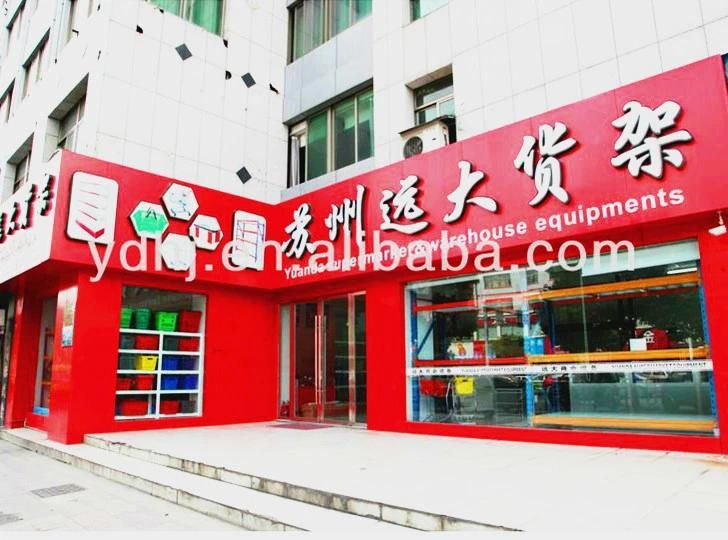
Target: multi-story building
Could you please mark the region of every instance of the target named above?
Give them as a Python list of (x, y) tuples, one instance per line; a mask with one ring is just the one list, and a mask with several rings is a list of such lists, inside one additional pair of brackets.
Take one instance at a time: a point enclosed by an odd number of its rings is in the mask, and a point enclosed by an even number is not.
[(0, 161), (3, 200), (60, 147), (164, 175), (182, 178), (201, 185), (262, 200), (277, 201), (285, 180), (286, 127), (281, 123), (286, 17), (283, 3), (266, 1), (120, 0), (6, 0), (4, 4), (0, 75), (1, 100)]
[[(728, 51), (728, 2), (721, 0), (36, 0), (5, 2), (5, 37), (0, 75), (0, 166), (3, 180), (0, 230), (0, 306), (15, 334), (4, 340), (11, 367), (5, 425), (41, 427), (59, 442), (81, 442), (85, 433), (286, 419), (361, 424), (380, 430), (718, 452), (728, 449), (727, 338), (721, 330), (728, 260), (722, 245), (728, 196), (719, 181), (728, 161), (721, 145), (728, 123), (724, 56)], [(635, 268), (616, 255), (616, 270), (603, 271), (594, 249), (578, 273), (526, 265), (532, 244), (549, 240), (560, 254), (567, 240), (606, 239), (630, 240), (637, 248)], [(457, 269), (405, 268), (404, 262), (386, 274), (374, 262), (408, 254), (416, 239), (436, 250), (462, 244), (481, 256), (485, 240), (498, 240), (504, 249), (503, 268), (482, 269), (473, 261)], [(160, 240), (163, 266), (138, 270), (148, 238)], [(312, 264), (315, 240), (334, 242), (332, 264)], [(354, 260), (343, 241), (354, 234), (367, 251)], [(264, 252), (264, 239), (278, 241), (280, 259)], [(395, 248), (374, 253), (378, 233)], [(134, 243), (139, 265), (123, 264)], [(198, 271), (194, 285), (180, 279), (183, 271)], [(225, 264), (237, 260), (245, 272), (228, 273)], [(150, 312), (160, 315), (151, 329)]]

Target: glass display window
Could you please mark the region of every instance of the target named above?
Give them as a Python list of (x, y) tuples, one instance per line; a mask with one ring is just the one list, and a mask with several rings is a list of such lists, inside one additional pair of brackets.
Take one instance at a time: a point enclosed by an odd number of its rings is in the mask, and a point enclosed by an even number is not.
[(715, 435), (717, 428), (712, 365), (700, 273), (700, 260), (696, 241), (635, 249), (633, 261), (621, 253), (612, 260), (605, 255), (589, 258), (578, 272), (555, 266), (547, 270), (524, 269), (410, 284), (406, 289), (408, 352), (408, 418), (412, 421), (592, 430), (607, 430)]
[(202, 413), (206, 300), (204, 296), (137, 287), (123, 287), (122, 305), (118, 356), (116, 398), (116, 419), (163, 418), (173, 416), (196, 416)]

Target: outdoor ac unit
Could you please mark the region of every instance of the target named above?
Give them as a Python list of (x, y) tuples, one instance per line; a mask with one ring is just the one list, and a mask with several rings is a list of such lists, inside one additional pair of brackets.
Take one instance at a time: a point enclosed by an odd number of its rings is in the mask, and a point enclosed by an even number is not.
[(409, 130), (402, 133), (404, 158), (408, 158), (416, 155), (446, 146), (449, 142), (449, 132), (448, 127), (443, 121), (437, 120)]

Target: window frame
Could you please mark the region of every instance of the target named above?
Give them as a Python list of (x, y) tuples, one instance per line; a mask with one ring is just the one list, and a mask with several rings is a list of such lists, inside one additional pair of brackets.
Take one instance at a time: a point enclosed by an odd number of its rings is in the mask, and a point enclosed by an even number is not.
[[(291, 63), (303, 57), (312, 51), (321, 46), (357, 23), (372, 15), (372, 1), (369, 2), (370, 9), (368, 13), (358, 18), (356, 16), (355, 4), (360, 0), (321, 0), (323, 8), (322, 19), (323, 17), (322, 41), (309, 49), (303, 49), (300, 55), (296, 56), (296, 20), (295, 13), (298, 8), (302, 8), (306, 4), (310, 4), (309, 0), (300, 0), (287, 7), (288, 13), (288, 61)], [(346, 2), (349, 7), (349, 20), (347, 26), (335, 32), (334, 15), (335, 15), (334, 2)], [(308, 25), (310, 21), (305, 20), (305, 16), (306, 10), (302, 11), (304, 18), (304, 23)]]
[[(305, 178), (293, 177), (293, 167), (289, 167), (289, 187), (295, 186), (355, 164), (374, 156), (373, 99), (373, 87), (369, 86), (337, 101), (324, 109), (308, 115), (306, 119), (296, 124), (289, 129), (289, 151), (294, 147), (291, 143), (292, 139), (305, 137), (306, 161), (304, 168)], [(335, 169), (336, 147), (334, 133), (335, 110), (344, 103), (351, 100), (354, 102), (354, 146), (355, 162)], [(309, 178), (309, 142), (308, 138), (309, 130), (309, 123), (311, 119), (320, 115), (326, 113), (327, 138), (326, 143), (326, 171), (315, 177)], [(363, 158), (359, 157), (359, 140), (360, 98), (370, 92), (372, 96), (372, 119), (371, 136), (372, 140), (371, 153), (368, 157)], [(291, 164), (291, 156), (289, 152), (289, 165)]]
[[(13, 177), (13, 194), (17, 193), (29, 180), (29, 174), (32, 157), (32, 141), (31, 146), (28, 151), (15, 165), (15, 169)], [(19, 179), (18, 174), (21, 164), (26, 164), (22, 175)]]
[[(444, 0), (442, 5), (438, 6), (424, 14), (421, 13), (418, 16), (415, 16), (415, 4), (420, 5), (421, 0), (408, 0), (409, 6), (410, 23), (414, 22), (425, 17), (430, 14), (444, 7), (449, 4), (449, 0)], [(421, 5), (420, 7), (420, 12), (421, 12)]]
[(22, 98), (24, 99), (30, 95), (30, 91), (36, 84), (42, 80), (45, 70), (45, 63), (47, 56), (48, 34), (46, 34), (26, 61), (24, 65), (24, 81)]
[(0, 122), (6, 124), (10, 120), (12, 112), (13, 100), (13, 96), (15, 81), (13, 80), (7, 88), (0, 98), (0, 112), (7, 103), (7, 107), (5, 111), (4, 118), (0, 118)]
[[(414, 120), (415, 126), (423, 125), (428, 122), (436, 120), (446, 115), (441, 113), (440, 109), (443, 103), (450, 101), (454, 101), (454, 82), (452, 74), (448, 74), (413, 90), (414, 116)], [(450, 85), (451, 93), (433, 100), (425, 102), (421, 105), (417, 106), (417, 98), (418, 92), (422, 91), (424, 88), (445, 80), (450, 79)], [(418, 116), (419, 118), (419, 113), (434, 106), (436, 109), (436, 114), (434, 118), (420, 122)]]
[[(85, 114), (85, 109), (86, 95), (84, 94), (58, 122), (58, 127), (59, 131), (56, 145), (57, 149), (65, 149), (73, 152), (77, 151), (78, 137), (79, 133)], [(72, 114), (76, 115), (74, 121), (70, 128), (64, 132), (63, 129), (66, 119)], [(71, 147), (65, 146), (65, 144), (72, 135), (73, 143)]]
[[(180, 0), (180, 13), (178, 14), (170, 12), (171, 14), (180, 18), (187, 22), (196, 26), (214, 35), (223, 36), (224, 32), (224, 27), (226, 19), (226, 14), (227, 0), (218, 0), (221, 6), (219, 22), (219, 32), (213, 32), (198, 24), (192, 21), (191, 16), (191, 11), (190, 6), (193, 6), (196, 0)], [(154, 2), (154, 0), (145, 0), (151, 5), (159, 9), (163, 9)]]

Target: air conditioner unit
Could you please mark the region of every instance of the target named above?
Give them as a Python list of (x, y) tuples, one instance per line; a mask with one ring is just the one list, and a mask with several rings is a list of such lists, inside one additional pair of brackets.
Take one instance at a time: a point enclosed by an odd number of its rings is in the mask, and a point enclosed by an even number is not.
[(408, 130), (401, 133), (403, 144), (403, 156), (406, 158), (446, 146), (449, 142), (449, 130), (447, 124), (439, 119)]

